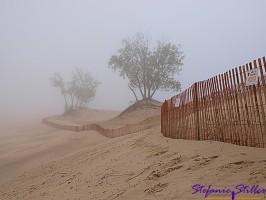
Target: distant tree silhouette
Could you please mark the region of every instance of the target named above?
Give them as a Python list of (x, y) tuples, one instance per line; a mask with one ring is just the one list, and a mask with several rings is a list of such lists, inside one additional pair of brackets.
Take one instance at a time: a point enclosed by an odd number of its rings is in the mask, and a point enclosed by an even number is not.
[(96, 93), (97, 86), (101, 83), (92, 77), (90, 73), (86, 72), (79, 68), (75, 68), (75, 69), (72, 75), (72, 79), (69, 82), (65, 83), (62, 77), (59, 73), (54, 73), (54, 74), (50, 79), (52, 86), (60, 89), (65, 102), (65, 112), (82, 108), (86, 107), (93, 99), (95, 97)]

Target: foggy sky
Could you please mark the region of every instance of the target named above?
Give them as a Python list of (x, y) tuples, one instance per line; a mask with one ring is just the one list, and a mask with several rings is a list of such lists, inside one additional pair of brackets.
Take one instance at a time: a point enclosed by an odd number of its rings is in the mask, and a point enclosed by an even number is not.
[[(266, 28), (265, 24), (266, 14), (265, 10), (266, 1), (260, 0), (225, 0), (221, 1), (211, 0), (198, 1), (186, 0), (104, 0), (22, 0), (0, 0), (0, 121), (4, 123), (11, 119), (25, 118), (34, 116), (38, 119), (44, 116), (57, 114), (63, 111), (64, 102), (58, 90), (50, 86), (49, 78), (56, 72), (61, 73), (63, 77), (70, 78), (72, 69), (79, 67), (90, 72), (98, 80), (102, 82), (98, 89), (95, 99), (89, 106), (94, 108), (101, 109), (124, 110), (134, 98), (127, 88), (127, 82), (109, 69), (108, 64), (109, 59), (121, 46), (122, 39), (133, 36), (138, 32), (142, 32), (150, 37), (155, 41), (162, 38), (175, 44), (181, 44), (185, 55), (183, 69), (177, 79), (181, 81), (182, 89), (186, 89), (195, 82), (206, 79), (252, 60), (266, 55)], [(162, 101), (176, 94), (169, 92), (158, 92), (154, 97)]]

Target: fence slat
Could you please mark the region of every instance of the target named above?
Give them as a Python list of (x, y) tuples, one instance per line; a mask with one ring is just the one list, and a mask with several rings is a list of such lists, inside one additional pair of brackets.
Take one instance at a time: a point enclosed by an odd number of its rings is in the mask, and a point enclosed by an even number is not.
[[(265, 78), (266, 68), (266, 59), (264, 57), (244, 65), (213, 77), (205, 81), (196, 82), (189, 88), (182, 93), (178, 94), (175, 98), (180, 100), (180, 105), (176, 107), (172, 108), (172, 102), (170, 105), (165, 103), (162, 107), (161, 122), (161, 129), (164, 136), (174, 138), (197, 140), (208, 140), (208, 139), (240, 145), (256, 147), (266, 147), (266, 82)], [(246, 86), (247, 76), (247, 71), (254, 68), (258, 68), (260, 76), (257, 85)]]

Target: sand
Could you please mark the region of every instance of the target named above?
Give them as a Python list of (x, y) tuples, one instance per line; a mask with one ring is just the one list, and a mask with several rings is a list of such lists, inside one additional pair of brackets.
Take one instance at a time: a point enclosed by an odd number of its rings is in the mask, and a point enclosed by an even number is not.
[[(193, 141), (164, 138), (160, 132), (160, 126), (155, 127), (148, 130), (116, 138), (107, 138), (93, 131), (78, 132), (62, 131), (40, 124), (36, 124), (22, 128), (1, 130), (0, 137), (0, 200), (13, 199), (68, 200), (90, 200), (133, 199), (149, 200), (160, 199), (164, 200), (187, 199), (204, 199), (203, 194), (192, 194), (192, 186), (196, 184), (209, 185), (219, 188), (230, 188), (242, 183), (249, 185), (258, 184), (266, 189), (266, 149), (253, 148), (218, 142), (204, 141)], [(106, 113), (103, 112), (103, 119), (106, 120)], [(127, 123), (131, 121), (129, 116)], [(142, 111), (138, 111), (142, 116)]]

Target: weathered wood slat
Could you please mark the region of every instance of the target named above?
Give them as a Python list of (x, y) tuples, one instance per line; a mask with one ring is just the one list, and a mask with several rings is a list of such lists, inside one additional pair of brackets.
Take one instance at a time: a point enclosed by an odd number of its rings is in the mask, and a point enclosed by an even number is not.
[[(266, 59), (264, 57), (233, 69), (213, 77), (205, 81), (196, 82), (190, 87), (170, 100), (163, 102), (161, 113), (161, 130), (164, 136), (174, 138), (196, 140), (215, 140), (240, 145), (256, 147), (266, 147), (266, 76)], [(246, 86), (247, 75), (247, 71), (258, 67), (259, 78), (256, 85)], [(176, 99), (179, 99), (179, 105), (174, 106)]]

